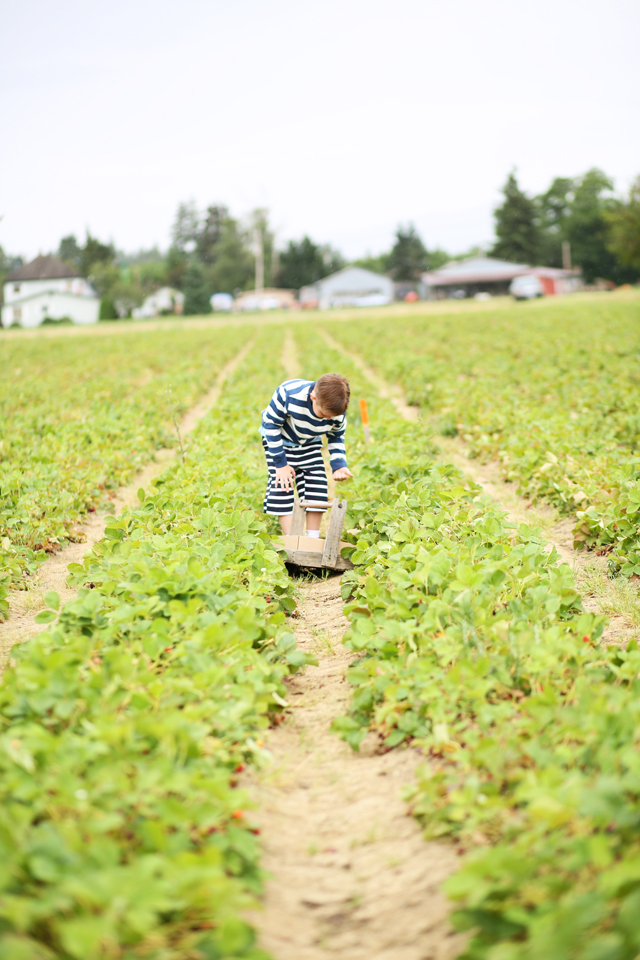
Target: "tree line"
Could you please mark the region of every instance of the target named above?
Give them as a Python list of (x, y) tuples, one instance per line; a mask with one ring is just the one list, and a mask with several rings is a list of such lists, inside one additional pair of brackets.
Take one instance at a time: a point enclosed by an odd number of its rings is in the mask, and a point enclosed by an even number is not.
[(496, 242), (491, 251), (492, 255), (509, 261), (554, 267), (563, 267), (563, 242), (574, 266), (581, 269), (585, 282), (589, 284), (600, 278), (617, 284), (637, 282), (640, 275), (640, 175), (635, 181), (626, 199), (613, 196), (613, 181), (602, 171), (594, 167), (581, 176), (573, 178), (555, 178), (545, 193), (534, 196), (527, 195), (519, 186), (515, 172), (510, 173), (503, 188), (503, 202), (495, 211)]
[[(83, 244), (73, 235), (63, 237), (55, 253), (91, 280), (102, 299), (101, 319), (125, 316), (163, 285), (175, 288), (185, 293), (184, 314), (209, 313), (211, 294), (219, 292), (237, 293), (254, 288), (258, 279), (262, 286), (299, 290), (346, 266), (347, 260), (330, 245), (316, 243), (307, 235), (278, 249), (267, 209), (257, 208), (243, 221), (232, 216), (225, 204), (213, 204), (200, 211), (193, 201), (179, 204), (171, 230), (171, 244), (165, 254), (156, 247), (133, 254), (119, 252), (113, 243), (104, 243), (87, 232)], [(438, 248), (428, 249), (412, 224), (398, 226), (389, 252), (357, 259), (351, 263), (391, 276), (396, 281), (416, 282), (427, 269), (435, 270), (448, 261), (486, 253), (508, 261), (556, 267), (563, 266), (563, 244), (568, 245), (573, 265), (580, 268), (587, 284), (599, 278), (617, 283), (636, 282), (640, 274), (640, 176), (636, 180), (626, 198), (614, 197), (612, 180), (596, 167), (575, 178), (555, 178), (546, 192), (532, 197), (521, 189), (515, 171), (510, 173), (503, 188), (503, 202), (494, 210), (496, 241), (490, 249), (476, 247), (455, 257)], [(20, 257), (6, 255), (0, 247), (0, 280), (23, 262)]]

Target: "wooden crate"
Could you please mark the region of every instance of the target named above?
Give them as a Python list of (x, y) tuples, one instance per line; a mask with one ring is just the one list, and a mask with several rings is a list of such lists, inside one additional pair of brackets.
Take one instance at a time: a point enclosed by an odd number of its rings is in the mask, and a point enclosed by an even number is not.
[[(346, 515), (347, 501), (337, 498), (331, 503), (320, 503), (308, 501), (301, 501), (295, 496), (289, 535), (280, 538), (280, 543), (284, 545), (287, 556), (287, 562), (300, 566), (332, 569), (341, 571), (354, 568), (352, 562), (341, 555), (341, 549), (352, 545), (340, 539)], [(305, 537), (306, 509), (314, 507), (331, 511), (326, 539)]]

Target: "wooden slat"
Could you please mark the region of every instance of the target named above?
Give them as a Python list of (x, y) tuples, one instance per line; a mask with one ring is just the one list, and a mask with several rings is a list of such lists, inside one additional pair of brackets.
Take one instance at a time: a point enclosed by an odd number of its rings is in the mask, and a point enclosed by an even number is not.
[(297, 496), (295, 496), (290, 526), (289, 535), (294, 536), (301, 536), (305, 534), (306, 515), (306, 511)]
[(306, 508), (313, 508), (327, 510), (331, 508), (332, 504), (327, 502), (320, 502), (306, 501), (300, 501), (301, 507)]
[(337, 497), (333, 503), (326, 537), (323, 555), (323, 565), (327, 567), (334, 567), (338, 558), (340, 557), (340, 541), (346, 513), (346, 508), (347, 504), (346, 500), (339, 501)]
[(287, 561), (299, 566), (320, 567), (324, 567), (328, 569), (342, 570), (353, 569), (353, 565), (351, 561), (339, 556), (331, 567), (327, 567), (324, 563), (322, 554), (314, 551), (293, 551), (287, 550)]

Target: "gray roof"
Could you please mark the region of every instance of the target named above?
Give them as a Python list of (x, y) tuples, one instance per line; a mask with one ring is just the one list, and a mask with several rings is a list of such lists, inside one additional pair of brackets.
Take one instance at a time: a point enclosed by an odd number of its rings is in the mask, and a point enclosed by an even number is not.
[(574, 275), (576, 271), (567, 271), (554, 268), (536, 267), (525, 264), (520, 264), (489, 257), (472, 257), (461, 261), (452, 261), (437, 270), (426, 272), (423, 276), (424, 281), (431, 286), (445, 286), (458, 284), (506, 281), (522, 275), (531, 274), (557, 277)]
[(20, 281), (54, 279), (64, 279), (82, 276), (74, 267), (69, 265), (53, 255), (40, 255), (32, 261), (18, 268), (6, 277), (4, 281)]

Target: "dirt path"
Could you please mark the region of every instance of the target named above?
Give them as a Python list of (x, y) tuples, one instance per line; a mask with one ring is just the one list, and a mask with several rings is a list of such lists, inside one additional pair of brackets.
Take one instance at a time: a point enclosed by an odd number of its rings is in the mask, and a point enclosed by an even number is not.
[[(452, 960), (460, 950), (461, 938), (453, 933), (448, 922), (450, 907), (439, 888), (458, 861), (451, 845), (424, 842), (420, 828), (401, 799), (403, 785), (413, 782), (420, 758), (412, 749), (376, 754), (377, 739), (372, 734), (358, 755), (330, 730), (333, 719), (345, 713), (351, 696), (345, 673), (352, 657), (340, 641), (347, 624), (343, 615), (339, 576), (301, 584), (296, 635), (300, 648), (313, 651), (320, 663), (289, 679), (287, 721), (269, 733), (266, 744), (274, 761), (260, 777), (253, 775), (248, 785), (258, 806), (264, 846), (263, 865), (272, 876), (266, 888), (264, 910), (251, 918), (259, 930), (261, 945), (279, 960), (326, 960), (329, 956), (347, 960)], [(289, 329), (284, 342), (282, 363), (289, 378), (301, 375), (294, 337)]]
[[(13, 592), (9, 598), (9, 618), (0, 625), (0, 670), (4, 667), (11, 648), (16, 642), (22, 642), (43, 629), (34, 619), (36, 615), (44, 606), (44, 597), (47, 592), (53, 590), (59, 594), (63, 604), (75, 596), (76, 591), (67, 585), (68, 565), (73, 562), (81, 562), (85, 555), (104, 535), (106, 516), (116, 515), (126, 506), (137, 504), (137, 493), (140, 487), (145, 488), (178, 454), (177, 448), (156, 450), (155, 460), (146, 466), (129, 484), (117, 491), (107, 510), (92, 514), (76, 529), (81, 542), (70, 543), (54, 554), (44, 563), (34, 577), (28, 590)], [(224, 366), (217, 376), (213, 386), (197, 405), (187, 413), (180, 423), (180, 434), (183, 440), (188, 437), (200, 421), (216, 404), (225, 381), (242, 361), (252, 346), (251, 340), (235, 357)]]
[(274, 762), (262, 777), (249, 783), (257, 803), (264, 841), (263, 867), (274, 876), (267, 885), (263, 911), (251, 918), (260, 931), (260, 945), (280, 960), (324, 960), (333, 956), (345, 960), (453, 960), (464, 941), (447, 924), (450, 907), (440, 889), (441, 882), (456, 868), (457, 858), (451, 845), (425, 842), (418, 824), (408, 813), (401, 796), (402, 786), (413, 781), (419, 757), (411, 749), (375, 754), (376, 740), (372, 735), (357, 755), (330, 730), (332, 720), (345, 712), (351, 693), (344, 675), (351, 656), (339, 641), (347, 623), (343, 615), (338, 576), (302, 585), (296, 634), (300, 648), (315, 652), (320, 665), (288, 679), (288, 719), (266, 738)]
[[(469, 458), (466, 446), (462, 440), (438, 436), (435, 440), (448, 461), (452, 463), (504, 508), (509, 520), (518, 526), (523, 523), (541, 528), (550, 548), (555, 548), (560, 558), (572, 567), (577, 585), (583, 595), (583, 606), (587, 611), (606, 614), (610, 621), (603, 634), (602, 642), (609, 644), (624, 644), (634, 636), (640, 636), (640, 603), (632, 585), (625, 581), (612, 580), (608, 577), (606, 558), (574, 550), (572, 534), (573, 524), (570, 518), (563, 517), (550, 505), (532, 503), (517, 495), (515, 483), (505, 482), (501, 477), (499, 464), (493, 462), (485, 463)], [(390, 385), (366, 364), (361, 357), (345, 348), (325, 331), (320, 331), (329, 346), (345, 354), (375, 387), (380, 396), (391, 401), (402, 417), (410, 421), (418, 421), (420, 413), (419, 408), (406, 404), (401, 389)]]

